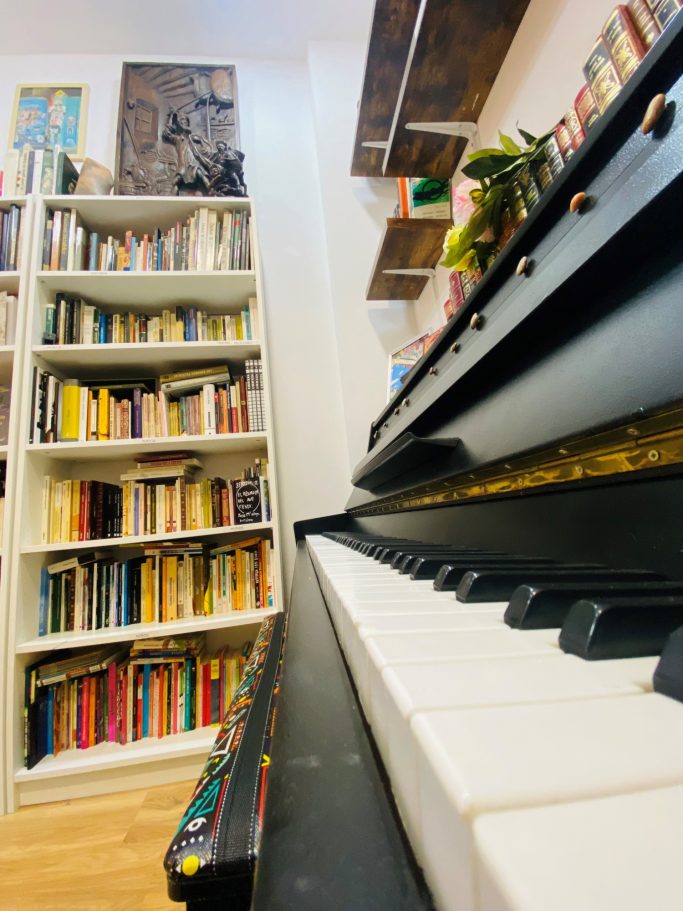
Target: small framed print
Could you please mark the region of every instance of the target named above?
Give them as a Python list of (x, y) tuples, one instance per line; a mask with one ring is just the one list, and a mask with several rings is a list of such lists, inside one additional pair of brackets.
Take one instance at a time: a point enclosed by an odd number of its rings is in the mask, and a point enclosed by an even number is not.
[(58, 147), (72, 159), (81, 160), (85, 153), (85, 137), (88, 99), (88, 86), (83, 84), (70, 84), (21, 84), (17, 86), (12, 113), (9, 137), (9, 148), (20, 150), (26, 146), (36, 150)]

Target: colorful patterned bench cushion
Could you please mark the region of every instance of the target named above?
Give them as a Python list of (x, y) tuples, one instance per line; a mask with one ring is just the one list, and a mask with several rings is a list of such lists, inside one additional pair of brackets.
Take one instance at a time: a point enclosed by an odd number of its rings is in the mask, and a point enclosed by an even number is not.
[(165, 857), (169, 897), (177, 901), (194, 901), (235, 894), (249, 895), (258, 851), (269, 762), (269, 748), (273, 727), (285, 620), (283, 613), (264, 620), (244, 672), (188, 807)]

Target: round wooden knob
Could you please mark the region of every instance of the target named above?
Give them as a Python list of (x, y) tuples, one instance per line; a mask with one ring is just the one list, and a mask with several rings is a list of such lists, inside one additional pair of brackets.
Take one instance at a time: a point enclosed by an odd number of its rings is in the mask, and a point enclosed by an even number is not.
[(450, 346), (450, 349), (451, 353), (457, 353), (460, 349), (460, 345), (457, 341)]
[(428, 371), (429, 375), (437, 375), (438, 373), (438, 368), (433, 366), (431, 366)]
[(572, 198), (570, 202), (569, 209), (571, 213), (575, 213), (579, 212), (584, 205), (588, 197), (585, 192), (577, 192)]
[(478, 330), (482, 327), (484, 319), (482, 315), (474, 313), (470, 320), (470, 328), (473, 330)]
[(523, 275), (527, 272), (528, 264), (528, 256), (523, 256), (519, 261), (516, 268), (516, 273), (519, 277)]
[(654, 129), (661, 117), (666, 107), (666, 95), (662, 93), (653, 97), (647, 108), (641, 124), (641, 132), (646, 135), (650, 133)]

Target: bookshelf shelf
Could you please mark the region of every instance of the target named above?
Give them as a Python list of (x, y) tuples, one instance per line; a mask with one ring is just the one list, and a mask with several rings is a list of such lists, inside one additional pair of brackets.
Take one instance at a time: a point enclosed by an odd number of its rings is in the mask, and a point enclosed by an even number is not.
[[(493, 0), (486, 5), (486, 16), (473, 16), (468, 0), (420, 0), (398, 5), (385, 0), (377, 0), (367, 57), (352, 169), (352, 176), (405, 176), (452, 178), (466, 145), (466, 139), (409, 129), (407, 124), (476, 122), (487, 98), (530, 0)], [(385, 142), (386, 148), (368, 150), (361, 144), (368, 140)]]
[(181, 734), (169, 735), (163, 738), (146, 738), (123, 745), (114, 743), (102, 743), (84, 750), (73, 749), (63, 752), (56, 756), (47, 756), (31, 769), (19, 768), (14, 775), (14, 779), (17, 784), (44, 779), (52, 779), (76, 774), (80, 775), (112, 769), (122, 763), (132, 765), (188, 756), (206, 756), (214, 741), (218, 730), (217, 725), (198, 729)]
[(190, 450), (195, 454), (209, 454), (251, 452), (265, 452), (267, 445), (267, 435), (261, 432), (247, 432), (210, 435), (193, 435), (155, 438), (103, 441), (75, 442), (65, 442), (50, 444), (28, 444), (25, 450), (30, 454), (38, 453), (56, 459), (73, 462), (80, 461), (105, 461), (132, 456), (141, 453), (163, 452), (173, 450)]
[[(262, 620), (283, 608), (275, 458), (267, 356), (267, 317), (262, 299), (254, 211), (250, 200), (189, 197), (32, 197), (24, 203), (31, 213), (20, 275), (0, 274), (0, 280), (21, 288), (22, 322), (17, 325), (16, 347), (0, 348), (0, 359), (12, 372), (13, 403), (17, 394), (21, 405), (10, 412), (16, 427), (6, 451), (8, 462), (16, 462), (15, 494), (6, 510), (4, 567), (0, 579), (5, 592), (0, 627), (6, 634), (8, 696), (0, 706), (0, 764), (8, 788), (0, 787), (0, 814), (4, 792), (9, 793), (8, 807), (146, 786), (152, 782), (181, 780), (196, 776), (214, 738), (215, 728), (124, 745), (108, 744), (46, 757), (31, 770), (23, 769), (25, 671), (30, 662), (50, 657), (60, 649), (92, 648), (154, 636), (205, 632), (211, 656), (226, 646), (240, 648)], [(42, 570), (61, 559), (100, 549), (118, 561), (141, 556), (140, 545), (201, 540), (207, 544), (237, 544), (254, 536), (272, 543), (273, 606), (265, 609), (188, 617), (169, 623), (146, 623), (88, 631), (63, 632), (38, 637)], [(57, 379), (157, 378), (166, 373), (228, 363), (233, 378), (247, 374), (246, 360), (261, 359), (264, 432), (59, 443), (28, 443), (33, 407), (34, 367), (54, 374)], [(120, 484), (120, 475), (133, 467), (138, 458), (168, 452), (190, 452), (202, 460), (195, 478), (235, 478), (257, 458), (268, 457), (269, 500), (275, 520), (168, 533), (40, 544), (43, 478)], [(158, 228), (163, 232), (193, 216), (200, 207), (218, 212), (239, 211), (249, 214), (253, 269), (236, 271), (97, 272), (40, 270), (48, 210), (76, 210), (85, 228), (122, 241), (128, 229), (139, 237)], [(256, 299), (259, 339), (227, 342), (171, 342), (60, 346), (41, 344), (46, 310), (60, 293), (82, 299), (112, 314), (129, 310), (154, 316), (177, 306), (194, 306), (213, 315), (239, 315)], [(23, 519), (15, 526), (7, 518), (11, 508)]]
[[(20, 273), (16, 271), (0, 271), (0, 292), (5, 291), (9, 293), (16, 293), (19, 287)], [(4, 199), (0, 201), (4, 202)]]
[(107, 547), (129, 547), (150, 543), (218, 536), (246, 536), (255, 532), (271, 531), (274, 527), (271, 521), (261, 523), (252, 523), (235, 526), (224, 526), (216, 528), (206, 528), (169, 533), (139, 536), (133, 536), (99, 539), (84, 541), (26, 545), (21, 548), (21, 553), (26, 554), (47, 553), (88, 549), (99, 549)]
[(216, 614), (203, 617), (184, 618), (174, 622), (158, 623), (140, 623), (92, 631), (79, 631), (49, 635), (32, 639), (18, 644), (16, 648), (16, 654), (33, 654), (65, 648), (90, 647), (112, 643), (161, 636), (184, 635), (189, 633), (216, 630), (253, 625), (279, 612), (278, 608), (264, 608), (250, 611), (235, 611), (225, 614)]
[(256, 294), (256, 277), (254, 271), (243, 270), (227, 272), (174, 271), (158, 272), (109, 272), (71, 271), (37, 272), (36, 279), (48, 295), (60, 292), (70, 295), (82, 296), (90, 303), (98, 305), (117, 305), (139, 307), (142, 300), (146, 311), (153, 313), (174, 304), (196, 304), (199, 300), (207, 311), (216, 312), (245, 304), (247, 298)]
[(71, 372), (78, 370), (81, 378), (86, 378), (92, 371), (102, 374), (102, 359), (106, 358), (107, 369), (132, 370), (138, 375), (140, 371), (140, 359), (144, 358), (145, 365), (156, 372), (165, 373), (190, 365), (214, 361), (240, 361), (261, 356), (261, 346), (258, 340), (223, 342), (185, 342), (67, 345), (62, 346), (48, 345), (35, 345), (32, 349), (34, 355), (61, 370)]
[(451, 224), (448, 219), (389, 218), (379, 248), (366, 296), (366, 300), (416, 300), (422, 292), (428, 280), (428, 276), (387, 274), (384, 270), (393, 269), (433, 269), (441, 256), (444, 236)]

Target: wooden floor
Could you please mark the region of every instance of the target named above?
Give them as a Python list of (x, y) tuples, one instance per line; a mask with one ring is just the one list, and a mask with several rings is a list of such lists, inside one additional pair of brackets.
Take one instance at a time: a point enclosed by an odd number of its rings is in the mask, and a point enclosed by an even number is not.
[(13, 815), (0, 818), (0, 906), (3, 911), (160, 911), (184, 909), (184, 905), (171, 902), (167, 897), (162, 860), (196, 782), (186, 782), (149, 789), (23, 808)]

